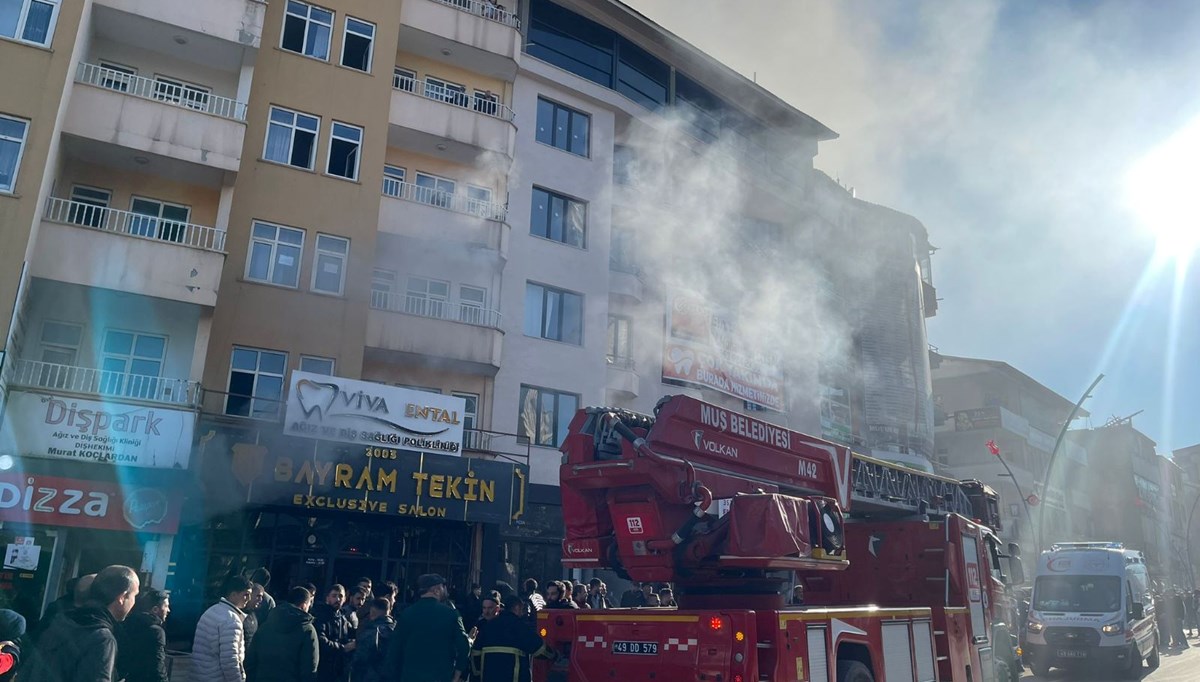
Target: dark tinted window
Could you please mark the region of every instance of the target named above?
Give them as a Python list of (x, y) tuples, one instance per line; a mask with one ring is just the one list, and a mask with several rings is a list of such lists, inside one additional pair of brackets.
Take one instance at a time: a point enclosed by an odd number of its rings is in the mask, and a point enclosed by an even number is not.
[(546, 0), (534, 0), (530, 6), (530, 22), (527, 51), (531, 55), (606, 87), (613, 88), (613, 56), (616, 39), (614, 32)]
[(616, 90), (620, 93), (651, 110), (656, 110), (668, 104), (670, 70), (668, 65), (626, 40), (620, 39), (618, 49), (619, 55)]

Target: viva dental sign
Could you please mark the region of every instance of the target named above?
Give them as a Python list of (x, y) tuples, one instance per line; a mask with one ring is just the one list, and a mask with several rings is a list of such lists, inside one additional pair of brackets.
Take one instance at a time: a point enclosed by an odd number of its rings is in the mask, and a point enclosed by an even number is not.
[(100, 401), (19, 391), (12, 391), (0, 435), (0, 454), (73, 460), (104, 465), (161, 468), (187, 468), (191, 448), (196, 413), (162, 407)]

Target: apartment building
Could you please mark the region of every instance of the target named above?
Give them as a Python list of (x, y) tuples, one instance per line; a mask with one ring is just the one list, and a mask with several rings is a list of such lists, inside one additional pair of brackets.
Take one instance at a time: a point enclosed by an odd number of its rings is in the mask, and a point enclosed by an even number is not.
[(829, 128), (623, 5), (611, 0), (538, 0), (495, 4), (476, 0), (159, 2), (22, 0), (15, 19), (0, 14), (0, 61), (15, 65), (0, 80), (0, 304), (5, 322), (0, 487), (45, 475), (43, 486), (109, 495), (105, 513), (81, 523), (67, 511), (35, 516), (0, 502), (7, 542), (43, 547), (32, 584), (15, 589), (33, 605), (52, 599), (66, 578), (115, 560), (138, 567), (152, 584), (170, 586), (181, 609), (197, 607), (229, 570), (268, 565), (278, 584), (413, 577), (436, 569), (462, 590), (469, 582), (559, 575), (558, 443), (578, 407), (606, 403), (650, 413), (661, 396), (682, 392), (926, 469), (932, 453), (932, 405), (924, 320), (936, 311), (926, 230), (916, 219), (865, 202), (812, 168), (819, 143), (836, 137)]

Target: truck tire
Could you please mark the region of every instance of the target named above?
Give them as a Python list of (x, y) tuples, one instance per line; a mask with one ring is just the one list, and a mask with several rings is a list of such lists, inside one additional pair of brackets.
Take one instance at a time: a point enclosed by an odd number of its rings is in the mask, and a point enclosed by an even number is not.
[(1156, 635), (1154, 639), (1153, 646), (1149, 655), (1146, 659), (1147, 666), (1150, 670), (1154, 670), (1158, 668), (1160, 664), (1160, 658), (1158, 637)]
[(837, 666), (837, 682), (874, 682), (874, 678), (869, 668), (861, 662), (850, 660), (839, 660)]

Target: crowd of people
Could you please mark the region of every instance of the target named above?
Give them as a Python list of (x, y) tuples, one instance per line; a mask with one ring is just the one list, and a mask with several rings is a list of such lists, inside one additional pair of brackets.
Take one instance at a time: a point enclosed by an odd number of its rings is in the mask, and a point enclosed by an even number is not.
[(1159, 633), (1159, 646), (1160, 652), (1175, 649), (1181, 650), (1190, 648), (1188, 637), (1200, 637), (1200, 590), (1188, 591), (1178, 587), (1170, 588), (1160, 585), (1154, 591), (1155, 614)]

